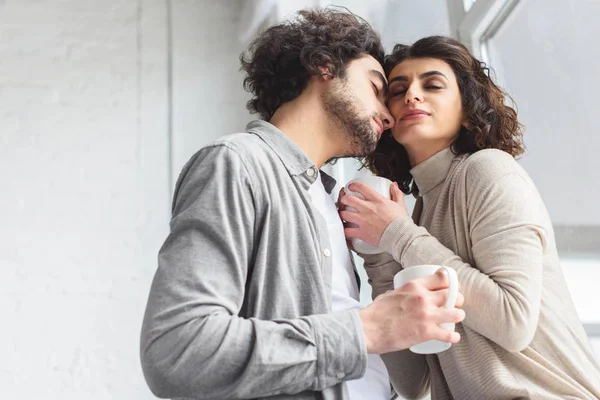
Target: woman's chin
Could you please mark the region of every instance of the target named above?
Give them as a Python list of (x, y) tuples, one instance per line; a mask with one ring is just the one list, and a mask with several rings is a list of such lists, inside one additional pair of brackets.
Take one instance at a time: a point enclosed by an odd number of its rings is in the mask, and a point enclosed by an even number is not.
[(404, 146), (410, 145), (411, 143), (418, 142), (422, 135), (418, 132), (414, 130), (406, 130), (398, 131), (392, 130), (392, 137), (400, 144)]

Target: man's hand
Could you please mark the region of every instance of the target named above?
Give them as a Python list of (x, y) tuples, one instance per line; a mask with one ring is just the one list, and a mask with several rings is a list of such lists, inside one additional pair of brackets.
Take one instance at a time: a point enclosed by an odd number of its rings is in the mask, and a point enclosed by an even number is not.
[[(401, 287), (379, 296), (366, 308), (359, 312), (365, 335), (368, 353), (381, 354), (406, 349), (416, 344), (430, 340), (439, 340), (456, 344), (460, 339), (460, 334), (440, 328), (439, 324), (461, 322), (465, 317), (464, 311), (458, 308), (443, 308), (444, 304), (448, 295), (448, 280), (445, 273), (441, 271), (424, 278), (412, 280)], [(464, 298), (460, 292), (455, 306), (460, 307), (464, 303)]]

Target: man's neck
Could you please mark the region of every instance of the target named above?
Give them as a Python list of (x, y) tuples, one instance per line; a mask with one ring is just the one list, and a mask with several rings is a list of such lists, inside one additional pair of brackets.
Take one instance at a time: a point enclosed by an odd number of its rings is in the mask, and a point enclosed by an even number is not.
[(331, 158), (343, 155), (342, 141), (335, 138), (338, 134), (331, 125), (325, 111), (320, 103), (313, 97), (301, 96), (293, 101), (283, 104), (275, 113), (269, 122), (280, 130), (301, 149), (314, 164), (319, 168)]

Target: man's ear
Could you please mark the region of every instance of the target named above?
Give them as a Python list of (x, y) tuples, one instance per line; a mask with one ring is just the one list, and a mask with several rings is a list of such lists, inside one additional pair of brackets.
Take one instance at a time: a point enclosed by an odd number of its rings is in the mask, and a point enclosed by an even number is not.
[(330, 72), (329, 68), (327, 67), (319, 66), (318, 69), (319, 69), (321, 78), (325, 80), (333, 79), (333, 75)]

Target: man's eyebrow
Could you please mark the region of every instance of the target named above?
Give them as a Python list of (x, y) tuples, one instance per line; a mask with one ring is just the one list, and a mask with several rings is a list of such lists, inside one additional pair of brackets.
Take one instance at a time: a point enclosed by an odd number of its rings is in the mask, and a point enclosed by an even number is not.
[(388, 85), (386, 80), (384, 76), (380, 71), (373, 69), (369, 72), (373, 75), (377, 76), (381, 82), (383, 90), (384, 97), (387, 97), (388, 93)]

